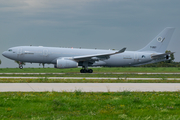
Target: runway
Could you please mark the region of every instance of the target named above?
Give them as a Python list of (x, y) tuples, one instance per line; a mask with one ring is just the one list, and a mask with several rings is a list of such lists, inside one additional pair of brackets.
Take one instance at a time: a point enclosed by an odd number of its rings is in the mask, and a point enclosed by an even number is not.
[(0, 83), (0, 92), (39, 92), (52, 91), (61, 92), (65, 91), (69, 92), (73, 92), (76, 90), (80, 90), (83, 92), (115, 92), (130, 91), (145, 92), (149, 91), (150, 92), (155, 91), (155, 92), (159, 91), (163, 92), (164, 91), (179, 91), (180, 89), (180, 83)]

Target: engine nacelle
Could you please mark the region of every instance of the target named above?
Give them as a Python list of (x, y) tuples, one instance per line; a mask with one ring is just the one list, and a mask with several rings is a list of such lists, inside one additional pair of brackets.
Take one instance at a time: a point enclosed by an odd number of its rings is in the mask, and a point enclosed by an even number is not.
[(78, 63), (72, 60), (60, 59), (58, 59), (56, 64), (53, 66), (56, 68), (77, 68), (78, 67)]

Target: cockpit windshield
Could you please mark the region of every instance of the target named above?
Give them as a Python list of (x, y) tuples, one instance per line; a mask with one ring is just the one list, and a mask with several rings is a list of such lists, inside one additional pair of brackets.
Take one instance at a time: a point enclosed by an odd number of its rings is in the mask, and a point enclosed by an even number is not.
[(12, 51), (12, 49), (8, 49), (8, 51)]

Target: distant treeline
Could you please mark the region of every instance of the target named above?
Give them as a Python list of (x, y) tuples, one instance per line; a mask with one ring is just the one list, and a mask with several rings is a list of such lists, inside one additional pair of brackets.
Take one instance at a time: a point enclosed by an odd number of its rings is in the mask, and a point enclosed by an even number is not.
[[(143, 67), (180, 67), (180, 62), (174, 62), (175, 56), (174, 58), (174, 53), (170, 55), (171, 60), (170, 58), (170, 60), (161, 62), (155, 63), (144, 65), (140, 66)], [(167, 53), (172, 51), (166, 50), (166, 54)]]
[(180, 67), (180, 62), (158, 62), (160, 63), (156, 63), (144, 65), (140, 66), (142, 67)]

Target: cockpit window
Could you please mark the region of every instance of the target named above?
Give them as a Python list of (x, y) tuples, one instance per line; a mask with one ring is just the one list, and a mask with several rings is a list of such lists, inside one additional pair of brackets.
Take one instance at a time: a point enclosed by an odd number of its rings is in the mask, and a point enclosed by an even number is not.
[(10, 51), (12, 51), (12, 49), (7, 50)]

